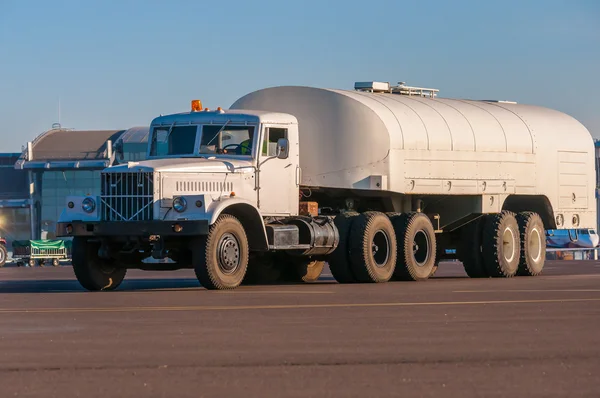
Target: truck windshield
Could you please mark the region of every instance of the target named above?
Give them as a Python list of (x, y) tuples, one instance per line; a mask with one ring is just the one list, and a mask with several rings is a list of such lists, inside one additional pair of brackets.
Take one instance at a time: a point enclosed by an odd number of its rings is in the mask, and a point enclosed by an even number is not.
[(194, 125), (187, 125), (185, 126), (165, 126), (155, 127), (152, 132), (152, 136), (151, 156), (187, 155), (191, 155), (194, 154), (194, 147), (195, 145), (198, 126)]
[(252, 154), (252, 149), (254, 137), (254, 126), (206, 125), (202, 129), (202, 134), (199, 151), (200, 154), (217, 154), (240, 155), (244, 155), (248, 156)]

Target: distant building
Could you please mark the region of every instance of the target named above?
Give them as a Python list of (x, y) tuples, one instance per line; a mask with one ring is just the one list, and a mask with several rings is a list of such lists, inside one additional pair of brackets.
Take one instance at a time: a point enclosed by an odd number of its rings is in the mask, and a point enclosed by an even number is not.
[(14, 165), (21, 155), (18, 153), (0, 153), (0, 237), (6, 238), (9, 251), (12, 249), (12, 242), (15, 240), (25, 240), (29, 239), (31, 234), (30, 223), (30, 205), (27, 172), (15, 169)]
[(27, 172), (30, 189), (29, 201), (31, 218), (31, 234), (34, 239), (54, 238), (56, 223), (66, 204), (65, 197), (69, 195), (100, 195), (100, 174), (103, 169), (112, 165), (133, 160), (143, 160), (146, 155), (146, 146), (149, 127), (136, 127), (128, 130), (102, 130), (82, 131), (60, 128), (47, 131), (28, 144), (14, 165), (15, 169)]

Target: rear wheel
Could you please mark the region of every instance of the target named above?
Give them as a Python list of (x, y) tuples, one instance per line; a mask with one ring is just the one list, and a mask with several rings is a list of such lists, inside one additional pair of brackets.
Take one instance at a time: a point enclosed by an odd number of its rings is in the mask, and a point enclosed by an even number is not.
[(500, 213), (491, 215), (487, 218), (483, 232), (483, 258), (486, 269), (489, 275), (493, 277), (511, 277), (515, 276), (518, 270), (520, 257), (520, 237), (518, 224), (513, 212), (503, 211)]
[(5, 264), (7, 260), (7, 251), (6, 247), (2, 244), (0, 244), (0, 267), (3, 267)]
[(534, 276), (539, 275), (542, 271), (545, 263), (546, 247), (545, 231), (542, 219), (537, 213), (529, 212), (523, 212), (518, 214), (516, 218), (518, 223), (521, 243), (520, 259), (518, 269), (518, 275), (529, 276)]
[(249, 248), (246, 233), (240, 222), (234, 217), (230, 215), (221, 215), (211, 227), (208, 236), (199, 238), (191, 242), (191, 246), (194, 269), (197, 277), (202, 286), (211, 290), (233, 289), (240, 285), (247, 271), (249, 255)]
[(334, 220), (334, 224), (338, 230), (339, 234), (339, 243), (337, 247), (327, 258), (331, 273), (338, 283), (351, 283), (358, 282), (351, 268), (349, 256), (349, 240), (350, 232), (353, 223), (359, 214), (355, 212), (348, 212), (336, 216)]
[(76, 237), (73, 239), (72, 252), (72, 267), (76, 277), (82, 287), (89, 291), (112, 290), (116, 289), (122, 282), (126, 274), (127, 269), (117, 267), (113, 261), (98, 258), (99, 243), (89, 241), (83, 237)]
[(392, 277), (396, 266), (397, 248), (397, 241), (393, 226), (390, 220), (385, 214), (378, 212), (367, 212), (358, 216), (352, 226), (350, 234), (350, 260), (353, 273), (358, 281), (375, 283), (386, 282)]
[(430, 219), (423, 213), (408, 213), (394, 219), (394, 228), (398, 237), (398, 257), (394, 275), (395, 279), (416, 281), (425, 280), (432, 276), (436, 269), (436, 239), (434, 229)]

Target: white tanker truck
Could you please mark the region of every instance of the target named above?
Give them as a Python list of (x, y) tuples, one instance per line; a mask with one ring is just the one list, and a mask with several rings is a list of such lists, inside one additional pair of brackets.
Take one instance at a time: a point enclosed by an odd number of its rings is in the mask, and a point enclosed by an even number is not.
[[(56, 231), (60, 237), (73, 237), (73, 269), (82, 286), (90, 290), (111, 290), (119, 286), (129, 268), (158, 270), (193, 268), (202, 286), (211, 289), (232, 289), (243, 283), (317, 280), (326, 261), (339, 283), (370, 283), (394, 280), (424, 280), (433, 275), (441, 258), (457, 256), (470, 278), (539, 275), (545, 262), (545, 229), (596, 228), (594, 145), (590, 133), (576, 119), (554, 110), (504, 101), (446, 99), (438, 97), (438, 90), (377, 82), (358, 82), (354, 91), (300, 87), (275, 87), (256, 91), (237, 100), (228, 111), (203, 109), (200, 101), (192, 101), (191, 112), (156, 117), (151, 124), (147, 160), (110, 167), (102, 172), (100, 197), (69, 197)], [(154, 263), (143, 260), (149, 257), (172, 260)]]

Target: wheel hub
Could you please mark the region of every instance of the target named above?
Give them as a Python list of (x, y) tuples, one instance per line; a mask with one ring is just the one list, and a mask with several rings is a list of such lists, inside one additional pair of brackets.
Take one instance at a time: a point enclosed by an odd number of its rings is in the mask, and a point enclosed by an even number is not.
[(413, 256), (416, 262), (419, 267), (423, 267), (428, 261), (430, 256), (429, 249), (429, 238), (425, 231), (420, 230), (416, 232), (413, 243)]
[(384, 231), (380, 230), (374, 234), (373, 239), (371, 245), (373, 257), (378, 268), (384, 267), (388, 261), (389, 257), (389, 239), (387, 235)]
[(515, 253), (514, 240), (515, 236), (511, 228), (506, 228), (504, 231), (502, 238), (503, 238), (503, 249), (502, 247), (504, 257), (507, 262), (511, 262), (515, 257)]
[(217, 254), (219, 267), (221, 271), (227, 274), (231, 274), (239, 267), (240, 261), (240, 254), (239, 243), (234, 235), (228, 233), (223, 235), (219, 241)]

